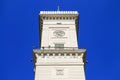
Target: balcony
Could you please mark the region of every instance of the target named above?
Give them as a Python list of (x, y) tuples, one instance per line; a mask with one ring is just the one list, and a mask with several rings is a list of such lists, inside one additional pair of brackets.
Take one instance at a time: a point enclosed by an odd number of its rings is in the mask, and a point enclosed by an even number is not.
[(41, 47), (43, 48), (38, 47), (34, 47), (33, 50), (34, 53), (85, 53), (86, 51), (86, 49), (80, 49), (76, 47)]

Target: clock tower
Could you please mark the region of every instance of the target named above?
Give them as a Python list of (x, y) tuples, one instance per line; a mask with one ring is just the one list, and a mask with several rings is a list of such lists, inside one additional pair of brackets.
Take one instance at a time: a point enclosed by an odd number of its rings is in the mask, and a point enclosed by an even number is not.
[(86, 49), (78, 49), (78, 21), (79, 15), (77, 11), (40, 11), (39, 15), (40, 29), (40, 38), (41, 46), (42, 47), (33, 49), (34, 59), (34, 64), (35, 80), (85, 80), (85, 61), (85, 57)]

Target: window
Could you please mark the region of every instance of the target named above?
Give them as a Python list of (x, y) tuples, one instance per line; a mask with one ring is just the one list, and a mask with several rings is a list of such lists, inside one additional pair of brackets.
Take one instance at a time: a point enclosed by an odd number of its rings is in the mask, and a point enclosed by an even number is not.
[(58, 50), (64, 49), (64, 44), (55, 44), (55, 49), (60, 49)]

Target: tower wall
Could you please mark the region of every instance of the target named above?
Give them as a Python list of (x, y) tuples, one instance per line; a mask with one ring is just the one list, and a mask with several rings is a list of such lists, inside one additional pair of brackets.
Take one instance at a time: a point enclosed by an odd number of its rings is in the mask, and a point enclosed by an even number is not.
[[(79, 66), (80, 65), (76, 66), (72, 65), (68, 66), (63, 66), (65, 65), (61, 66), (36, 66), (35, 80), (85, 80), (84, 69), (83, 65)], [(63, 75), (61, 75), (57, 74), (57, 70), (63, 70)]]
[[(56, 43), (57, 44), (64, 44), (64, 47), (78, 47), (77, 42), (77, 36), (76, 31), (75, 20), (43, 20), (43, 27), (42, 36), (41, 47), (44, 47), (42, 46), (46, 47), (50, 46), (54, 47)], [(64, 36), (59, 38), (54, 36), (54, 34), (53, 33), (57, 30), (61, 30), (65, 32), (65, 35)]]

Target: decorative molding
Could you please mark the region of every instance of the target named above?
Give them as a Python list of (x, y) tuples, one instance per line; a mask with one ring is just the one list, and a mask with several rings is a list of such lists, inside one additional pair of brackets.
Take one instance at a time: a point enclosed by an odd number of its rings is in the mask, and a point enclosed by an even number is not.
[(84, 66), (84, 63), (74, 63), (70, 62), (62, 63), (64, 62), (60, 63), (60, 61), (58, 65), (58, 63), (37, 63), (34, 65), (39, 66), (81, 66), (79, 65)]

